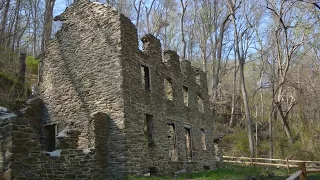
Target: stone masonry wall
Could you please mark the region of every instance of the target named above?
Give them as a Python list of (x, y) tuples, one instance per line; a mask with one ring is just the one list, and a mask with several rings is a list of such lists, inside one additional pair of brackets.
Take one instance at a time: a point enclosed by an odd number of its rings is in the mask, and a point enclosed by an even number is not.
[(0, 179), (8, 180), (13, 179), (35, 179), (39, 180), (50, 179), (58, 180), (67, 179), (81, 179), (85, 180), (90, 179), (105, 179), (106, 175), (102, 165), (96, 160), (97, 153), (95, 150), (91, 152), (84, 152), (83, 150), (69, 149), (65, 149), (62, 147), (60, 151), (56, 152), (53, 156), (42, 151), (41, 152), (38, 132), (33, 128), (28, 119), (18, 117), (1, 123), (7, 123), (5, 127), (10, 127), (11, 130), (0, 134), (6, 133), (11, 134), (10, 138), (5, 140), (1, 140), (2, 143), (11, 143), (11, 147), (1, 150), (3, 155), (2, 158), (7, 161), (2, 162), (2, 171), (3, 173)]
[(9, 118), (3, 119), (1, 117), (0, 122), (0, 141), (1, 147), (0, 166), (0, 179), (4, 179), (6, 180), (11, 178), (11, 171), (12, 153), (12, 145), (11, 128), (10, 122), (8, 122), (9, 120)]
[[(185, 61), (179, 62), (179, 56), (174, 51), (165, 51), (163, 57), (161, 47), (160, 41), (151, 35), (147, 35), (141, 38), (143, 45), (143, 51), (139, 51), (137, 47), (136, 29), (128, 28), (123, 31), (125, 35), (123, 42), (126, 42), (127, 51), (122, 62), (124, 81), (123, 85), (125, 101), (125, 117), (126, 134), (132, 134), (127, 137), (129, 158), (126, 163), (129, 169), (129, 173), (141, 174), (150, 172), (150, 168), (155, 168), (158, 174), (163, 174), (172, 173), (179, 170), (201, 170), (208, 167), (212, 169), (216, 167), (214, 145), (213, 119), (211, 120), (208, 97), (206, 75), (201, 71), (192, 67), (189, 61)], [(170, 146), (168, 136), (169, 129), (168, 124), (174, 123), (177, 137), (178, 161), (171, 161), (169, 154)], [(153, 133), (155, 145), (149, 148), (145, 141), (144, 130), (145, 122), (145, 114), (153, 115)], [(141, 65), (149, 67), (150, 73), (150, 91), (144, 89), (142, 84), (141, 69)], [(187, 162), (186, 152), (185, 127), (191, 128), (191, 138), (192, 158), (191, 162)], [(166, 99), (164, 80), (169, 78), (172, 82), (173, 100)], [(188, 106), (184, 105), (183, 88), (184, 86), (188, 88)], [(203, 128), (205, 132), (206, 149), (202, 149), (201, 132)], [(198, 106), (197, 97), (201, 97), (203, 101), (204, 112), (200, 112)], [(132, 27), (129, 22), (125, 21), (121, 24), (125, 27)], [(196, 81), (196, 75), (200, 76), (200, 85)]]
[[(147, 35), (141, 38), (143, 45), (143, 51), (139, 51), (136, 29), (132, 23), (127, 19), (121, 19), (122, 41), (124, 53), (122, 57), (123, 77), (123, 84), (125, 108), (125, 133), (127, 134), (128, 160), (126, 163), (130, 174), (142, 174), (150, 172), (150, 168), (155, 168), (159, 174), (170, 173), (181, 169), (192, 170), (201, 170), (206, 166), (212, 169), (216, 167), (215, 157), (213, 123), (211, 112), (209, 108), (209, 99), (207, 87), (207, 82), (205, 73), (198, 69), (191, 67), (190, 61), (183, 61), (180, 63), (177, 53), (169, 50), (162, 52), (160, 41), (151, 35)], [(169, 129), (168, 124), (174, 123), (176, 129), (178, 156), (178, 161), (172, 162), (169, 156), (170, 146), (168, 136)], [(146, 144), (144, 132), (146, 114), (153, 115), (153, 132), (155, 147), (150, 147)], [(184, 127), (191, 127), (191, 140), (193, 157), (191, 162), (187, 162), (186, 153), (186, 145), (184, 131)], [(144, 89), (142, 82), (141, 66), (145, 66), (149, 68), (150, 74), (150, 91)], [(166, 98), (165, 94), (164, 79), (170, 79), (172, 83), (173, 97), (172, 101)], [(188, 106), (184, 106), (183, 87), (188, 87)], [(201, 128), (205, 131), (206, 148), (203, 151), (201, 137)], [(200, 112), (198, 106), (197, 97), (202, 97), (204, 112)], [(201, 81), (196, 83), (196, 75)]]
[(104, 144), (105, 140), (105, 134), (101, 134), (102, 131), (97, 127), (105, 127), (105, 122), (100, 120), (105, 118), (103, 114), (99, 113), (95, 114), (94, 132), (99, 131), (96, 135), (96, 144), (98, 144), (95, 149), (85, 151), (77, 148), (78, 132), (73, 130), (68, 131), (67, 136), (60, 138), (59, 150), (52, 152), (45, 152), (41, 150), (39, 132), (41, 127), (39, 125), (36, 118), (31, 116), (33, 108), (31, 108), (19, 116), (12, 114), (0, 118), (1, 136), (0, 140), (1, 144), (1, 164), (0, 179), (6, 180), (15, 179), (19, 180), (22, 179), (43, 180), (48, 179), (52, 180), (75, 179), (81, 179), (85, 180), (90, 179), (104, 179), (107, 175), (105, 169), (106, 164), (105, 160), (107, 155)]
[(55, 18), (55, 19), (63, 22), (62, 28), (50, 42), (46, 48), (45, 56), (42, 60), (42, 68), (41, 97), (44, 101), (43, 118), (43, 125), (56, 124), (58, 127), (58, 133), (66, 127), (74, 129), (80, 132), (78, 144), (78, 149), (83, 149), (90, 148), (91, 134), (90, 124), (93, 113), (100, 112), (105, 113), (108, 118), (104, 119), (108, 125), (108, 129), (100, 130), (109, 132), (108, 139), (109, 156), (106, 160), (109, 164), (104, 165), (107, 167), (111, 177), (120, 177), (123, 175), (124, 167), (123, 163), (125, 155), (124, 140), (125, 142), (124, 123), (124, 107), (122, 84), (123, 80), (121, 62), (123, 47), (121, 43), (121, 32), (120, 15), (110, 7), (95, 3), (91, 3), (80, 0), (67, 8), (65, 12)]
[[(97, 3), (79, 0), (54, 19), (64, 22), (62, 28), (46, 47), (45, 55), (41, 63), (41, 97), (44, 101), (41, 124), (43, 126), (56, 124), (60, 133), (67, 128), (72, 130), (67, 138), (59, 138), (59, 145), (69, 150), (64, 151), (62, 147), (61, 158), (65, 152), (81, 153), (85, 150), (92, 149), (92, 161), (98, 161), (100, 164), (86, 164), (80, 167), (84, 168), (92, 165), (97, 171), (106, 172), (104, 179), (124, 179), (127, 174), (140, 175), (150, 172), (161, 174), (171, 173), (182, 170), (198, 170), (216, 167), (214, 144), (213, 122), (209, 107), (206, 75), (200, 70), (192, 67), (189, 61), (180, 61), (176, 52), (167, 50), (162, 53), (160, 41), (151, 35), (142, 36), (143, 50), (139, 50), (136, 29), (129, 19), (117, 13), (110, 7)], [(172, 83), (172, 99), (167, 99), (166, 94), (165, 83), (165, 79)], [(175, 134), (176, 144), (176, 158), (171, 159), (173, 138), (170, 134)], [(149, 71), (149, 78), (144, 81), (142, 71), (143, 67)], [(188, 88), (188, 105), (185, 105), (184, 89)], [(191, 150), (187, 150), (188, 134), (185, 128), (189, 129)], [(68, 156), (68, 162), (74, 158), (78, 160), (81, 155), (77, 154), (73, 156)], [(143, 81), (147, 84), (150, 79), (150, 89), (146, 90)], [(152, 118), (151, 124), (146, 124), (148, 116)], [(95, 126), (93, 122), (101, 122), (100, 126)], [(192, 152), (192, 159), (188, 158), (188, 152)], [(175, 133), (170, 127), (174, 123)], [(152, 132), (145, 133), (150, 127)], [(43, 133), (40, 127), (41, 138)], [(148, 138), (152, 136), (152, 142)], [(49, 163), (46, 159), (43, 163)], [(92, 177), (87, 179), (96, 179)]]

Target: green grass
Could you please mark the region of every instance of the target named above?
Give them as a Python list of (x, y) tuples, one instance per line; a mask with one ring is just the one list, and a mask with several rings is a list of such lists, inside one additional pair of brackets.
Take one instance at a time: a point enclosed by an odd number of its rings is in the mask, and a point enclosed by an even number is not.
[[(248, 177), (257, 177), (262, 180), (269, 180), (267, 179), (276, 180), (281, 180), (285, 179), (296, 171), (296, 169), (292, 169), (288, 175), (286, 169), (269, 168), (258, 166), (252, 167), (248, 166), (236, 165), (232, 165), (228, 164), (221, 168), (214, 170), (197, 172), (180, 174), (181, 175), (176, 175), (152, 177), (129, 177), (128, 180), (163, 180), (178, 179), (180, 180), (185, 179), (208, 180), (239, 180), (244, 179)], [(313, 176), (308, 176), (308, 180), (313, 180), (320, 179), (320, 175), (311, 175)]]
[(14, 84), (18, 83), (18, 82), (17, 78), (7, 73), (4, 73), (0, 71), (0, 82), (5, 83)]

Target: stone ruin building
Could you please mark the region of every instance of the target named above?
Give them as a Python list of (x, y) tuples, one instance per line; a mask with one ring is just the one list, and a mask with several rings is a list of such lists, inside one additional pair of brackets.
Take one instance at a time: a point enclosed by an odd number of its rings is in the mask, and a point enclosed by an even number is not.
[(0, 115), (1, 151), (1, 179), (57, 179), (125, 179), (126, 175), (167, 174), (195, 170), (212, 169), (216, 168), (218, 163), (222, 162), (221, 154), (217, 146), (221, 136), (215, 135), (213, 121), (209, 107), (206, 74), (200, 70), (192, 67), (189, 61), (179, 61), (179, 57), (176, 52), (168, 50), (162, 52), (160, 41), (150, 34), (141, 38), (143, 50), (139, 50), (136, 28), (129, 19), (113, 10), (111, 7), (96, 3), (83, 1), (78, 1), (54, 19), (63, 22), (62, 28), (48, 44), (46, 48), (45, 55), (42, 59), (39, 90), (40, 98), (33, 98), (28, 101), (28, 107), (14, 114)]

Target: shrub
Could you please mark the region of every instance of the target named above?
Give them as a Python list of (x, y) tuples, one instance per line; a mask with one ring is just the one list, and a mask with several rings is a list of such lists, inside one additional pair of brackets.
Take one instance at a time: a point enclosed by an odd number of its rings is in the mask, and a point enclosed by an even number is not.
[(229, 134), (224, 137), (222, 141), (222, 145), (224, 150), (224, 153), (229, 155), (236, 156), (249, 156), (250, 152), (249, 151), (249, 144), (248, 137), (247, 133), (245, 129), (237, 128), (233, 134)]
[(38, 74), (38, 67), (39, 61), (37, 60), (32, 56), (27, 56), (26, 60), (27, 72), (31, 74)]

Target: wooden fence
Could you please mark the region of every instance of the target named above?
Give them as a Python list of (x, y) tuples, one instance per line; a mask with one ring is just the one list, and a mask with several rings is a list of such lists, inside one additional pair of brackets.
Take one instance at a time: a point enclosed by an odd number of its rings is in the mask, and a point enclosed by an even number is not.
[(320, 173), (320, 166), (317, 165), (318, 164), (320, 165), (320, 161), (307, 161), (299, 160), (279, 159), (259, 158), (254, 158), (244, 157), (224, 156), (223, 157), (223, 162), (233, 163), (246, 164), (253, 164), (267, 166), (272, 166), (288, 168), (287, 169), (289, 173), (290, 167), (298, 167), (299, 171), (296, 172), (290, 176), (287, 180), (293, 180), (299, 177), (300, 179), (301, 180), (306, 180), (307, 178), (307, 174), (316, 173)]

